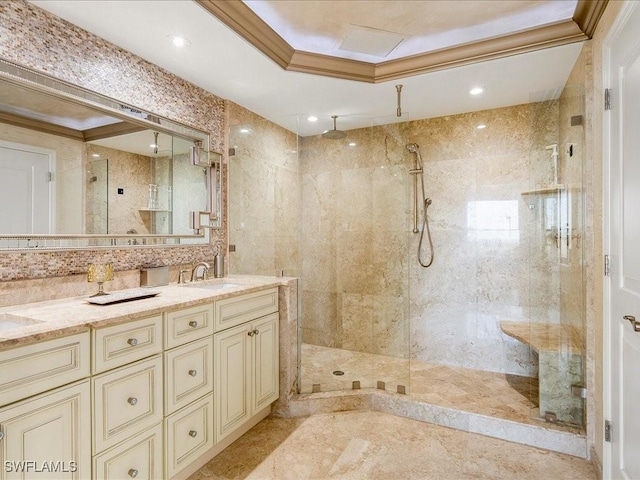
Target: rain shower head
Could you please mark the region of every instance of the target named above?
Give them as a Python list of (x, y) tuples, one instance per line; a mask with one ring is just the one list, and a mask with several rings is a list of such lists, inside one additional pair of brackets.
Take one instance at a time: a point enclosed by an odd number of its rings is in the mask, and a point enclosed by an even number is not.
[(333, 140), (342, 139), (346, 137), (346, 132), (337, 129), (336, 125), (336, 121), (338, 117), (337, 115), (333, 115), (331, 118), (333, 119), (333, 128), (332, 130), (328, 130), (322, 133), (322, 137), (326, 139), (331, 139)]

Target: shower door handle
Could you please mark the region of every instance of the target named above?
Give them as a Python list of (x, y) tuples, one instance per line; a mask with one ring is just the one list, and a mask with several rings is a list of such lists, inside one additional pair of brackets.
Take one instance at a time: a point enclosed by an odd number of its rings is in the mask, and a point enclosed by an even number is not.
[(640, 332), (640, 323), (636, 320), (635, 316), (630, 315), (627, 315), (623, 316), (623, 320), (628, 320), (632, 325), (635, 332)]

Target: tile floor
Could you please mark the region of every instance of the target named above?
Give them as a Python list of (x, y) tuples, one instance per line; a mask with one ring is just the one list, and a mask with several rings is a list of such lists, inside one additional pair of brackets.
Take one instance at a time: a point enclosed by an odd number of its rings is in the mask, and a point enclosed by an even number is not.
[[(537, 379), (435, 364), (325, 347), (303, 344), (301, 354), (301, 393), (312, 393), (314, 384), (321, 386), (319, 391), (351, 390), (353, 381), (360, 381), (360, 388), (375, 388), (378, 381), (384, 381), (387, 390), (397, 391), (397, 385), (404, 385), (412, 400), (517, 422), (577, 433), (584, 433), (580, 429), (570, 426), (546, 423), (540, 418), (537, 409)], [(338, 369), (345, 374), (337, 376), (332, 373)]]
[(538, 479), (589, 480), (598, 478), (591, 462), (575, 457), (561, 454), (374, 411), (354, 411), (328, 414), (318, 414), (305, 418), (283, 418), (269, 417), (256, 426), (192, 476), (189, 480), (256, 479), (373, 479), (434, 479), (438, 480), (491, 479)]

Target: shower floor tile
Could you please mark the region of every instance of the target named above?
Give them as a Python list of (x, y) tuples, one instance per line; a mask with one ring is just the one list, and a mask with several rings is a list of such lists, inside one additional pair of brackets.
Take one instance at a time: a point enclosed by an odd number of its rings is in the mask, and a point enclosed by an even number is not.
[[(385, 382), (386, 390), (397, 391), (397, 385), (404, 385), (411, 400), (517, 422), (577, 433), (582, 433), (579, 429), (563, 425), (547, 423), (538, 418), (537, 404), (538, 388), (537, 379), (506, 374), (441, 365), (332, 348), (303, 344), (301, 354), (302, 383), (300, 393), (313, 393), (314, 383), (321, 392), (352, 389), (352, 381), (359, 381), (361, 388), (376, 388), (378, 380)], [(345, 373), (340, 376), (333, 375), (336, 369)]]
[(597, 475), (593, 465), (584, 459), (527, 446), (375, 411), (355, 411), (327, 414), (318, 414), (303, 418), (283, 418), (269, 417), (261, 422), (194, 474), (189, 480), (258, 479), (264, 480), (277, 479), (430, 479), (453, 480), (486, 478), (519, 480), (556, 479), (596, 480)]

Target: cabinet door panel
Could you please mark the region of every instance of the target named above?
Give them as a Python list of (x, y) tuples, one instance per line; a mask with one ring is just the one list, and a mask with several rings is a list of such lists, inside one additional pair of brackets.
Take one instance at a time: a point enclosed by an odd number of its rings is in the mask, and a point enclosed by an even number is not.
[(202, 399), (189, 405), (183, 409), (166, 418), (166, 473), (168, 478), (172, 478), (177, 473), (214, 446), (213, 411), (213, 397), (209, 395)]
[(278, 310), (278, 288), (272, 288), (267, 290), (259, 291), (215, 301), (215, 332), (236, 326), (274, 312)]
[(6, 350), (0, 352), (0, 405), (4, 405), (89, 376), (89, 359), (90, 341), (89, 332)]
[[(0, 410), (0, 429), (4, 433), (0, 457), (2, 464), (0, 471), (0, 480), (25, 479), (77, 480), (89, 478), (91, 458), (90, 445), (90, 405), (89, 380), (72, 386), (62, 388), (13, 405)], [(33, 462), (22, 464), (22, 469), (18, 462)]]
[(92, 364), (93, 374), (98, 373), (127, 364), (158, 353), (162, 352), (162, 317), (158, 315), (151, 317), (126, 323), (93, 330), (93, 359)]
[(158, 425), (134, 437), (99, 455), (94, 458), (94, 469), (93, 480), (120, 480), (136, 478), (138, 480), (153, 480), (163, 478), (163, 424)]
[(213, 341), (212, 336), (174, 349), (165, 353), (165, 414), (169, 415), (191, 402), (201, 397), (213, 389)]
[(255, 333), (253, 337), (253, 376), (252, 402), (253, 410), (254, 414), (274, 401), (279, 397), (279, 353), (278, 314), (274, 313), (253, 322), (253, 332)]
[(165, 348), (169, 349), (213, 334), (214, 328), (214, 320), (213, 303), (204, 305), (182, 309), (166, 313), (165, 336)]
[(162, 420), (163, 416), (162, 399), (162, 357), (158, 356), (135, 364), (112, 371), (92, 379), (94, 408), (94, 454), (114, 445), (130, 436), (140, 432)]
[(250, 348), (249, 325), (243, 325), (223, 332), (214, 336), (214, 382), (216, 442), (220, 441), (250, 417), (250, 402), (248, 377), (250, 373), (249, 364), (251, 356)]

